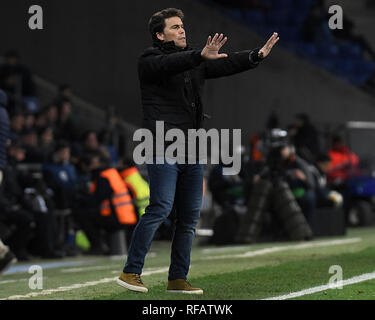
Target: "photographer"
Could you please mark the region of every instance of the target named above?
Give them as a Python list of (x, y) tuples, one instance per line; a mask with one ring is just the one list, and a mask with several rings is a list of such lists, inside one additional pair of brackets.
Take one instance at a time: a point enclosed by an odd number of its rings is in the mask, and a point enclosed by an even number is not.
[(302, 211), (301, 206), (305, 206), (305, 211), (307, 216), (313, 213), (314, 205), (313, 192), (303, 192), (299, 204), (296, 200), (291, 188), (296, 189), (300, 188), (304, 191), (311, 188), (311, 176), (307, 169), (306, 163), (292, 152), (292, 148), (289, 143), (286, 131), (279, 129), (273, 129), (265, 134), (259, 146), (260, 150), (265, 157), (262, 161), (261, 169), (254, 175), (253, 184), (248, 201), (248, 213), (242, 217), (240, 223), (240, 229), (236, 237), (236, 241), (240, 243), (250, 243), (256, 241), (262, 230), (265, 219), (265, 212), (270, 210), (272, 214), (273, 220), (278, 221), (277, 226), (281, 225), (283, 229), (278, 228), (273, 231), (279, 235), (285, 232), (290, 240), (309, 240), (312, 236), (311, 230)]

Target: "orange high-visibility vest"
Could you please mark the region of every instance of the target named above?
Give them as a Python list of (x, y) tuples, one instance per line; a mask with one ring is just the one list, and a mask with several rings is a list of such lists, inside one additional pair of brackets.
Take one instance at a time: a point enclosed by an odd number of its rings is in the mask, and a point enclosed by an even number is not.
[[(125, 184), (118, 171), (113, 168), (109, 168), (100, 173), (100, 176), (108, 180), (113, 191), (112, 199), (108, 200), (104, 200), (101, 205), (100, 211), (101, 215), (105, 216), (109, 216), (111, 213), (110, 200), (116, 212), (119, 223), (123, 224), (132, 225), (136, 224), (137, 218), (131, 196), (130, 195), (128, 189)], [(96, 184), (94, 183), (91, 189), (91, 192), (94, 192), (96, 188)]]
[(119, 172), (129, 190), (132, 192), (134, 203), (138, 210), (139, 215), (142, 216), (145, 212), (145, 210), (149, 203), (150, 192), (148, 183), (143, 179), (136, 167), (130, 167)]

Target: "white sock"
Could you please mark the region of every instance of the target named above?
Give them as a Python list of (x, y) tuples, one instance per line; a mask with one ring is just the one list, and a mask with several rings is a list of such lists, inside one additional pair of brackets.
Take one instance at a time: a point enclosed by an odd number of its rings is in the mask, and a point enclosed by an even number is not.
[(3, 243), (0, 239), (0, 259), (2, 259), (9, 250), (9, 248), (3, 244)]

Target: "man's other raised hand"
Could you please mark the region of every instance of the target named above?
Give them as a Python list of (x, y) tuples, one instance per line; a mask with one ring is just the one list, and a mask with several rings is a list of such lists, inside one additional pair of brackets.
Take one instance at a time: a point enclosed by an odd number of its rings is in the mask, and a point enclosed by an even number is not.
[(228, 56), (227, 54), (223, 53), (220, 54), (218, 53), (222, 46), (226, 43), (227, 39), (227, 37), (225, 37), (221, 34), (216, 33), (214, 37), (209, 36), (207, 40), (206, 44), (201, 53), (201, 56), (206, 59), (213, 60), (221, 58), (224, 58)]

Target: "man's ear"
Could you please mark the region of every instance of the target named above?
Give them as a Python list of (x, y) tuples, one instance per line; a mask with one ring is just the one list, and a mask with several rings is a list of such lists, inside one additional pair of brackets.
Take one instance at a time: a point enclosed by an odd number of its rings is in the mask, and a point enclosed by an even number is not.
[(156, 34), (157, 38), (161, 41), (164, 41), (164, 33), (157, 32)]

